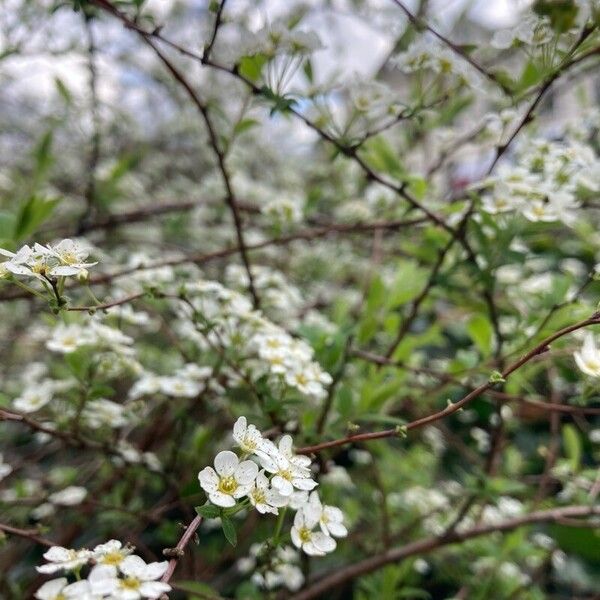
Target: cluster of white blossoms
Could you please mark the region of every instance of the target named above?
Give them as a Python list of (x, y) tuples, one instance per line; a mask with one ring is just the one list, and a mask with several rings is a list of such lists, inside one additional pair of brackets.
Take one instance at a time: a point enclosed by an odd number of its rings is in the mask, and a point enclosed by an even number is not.
[(270, 552), (267, 544), (255, 543), (250, 547), (249, 556), (239, 559), (235, 565), (242, 574), (252, 573), (251, 581), (260, 588), (271, 590), (281, 587), (285, 587), (292, 592), (298, 591), (302, 586), (305, 579), (299, 564), (300, 556), (296, 549), (290, 546), (281, 546), (276, 548), (274, 552)]
[(9, 259), (0, 264), (0, 277), (6, 277), (10, 275), (14, 275), (41, 280), (46, 285), (52, 280), (62, 277), (76, 276), (86, 278), (88, 273), (87, 269), (97, 264), (96, 262), (85, 262), (89, 254), (89, 249), (79, 243), (69, 239), (65, 239), (56, 244), (42, 245), (36, 242), (33, 247), (26, 245), (22, 246), (16, 253), (0, 248), (0, 254)]
[[(260, 265), (252, 265), (251, 270), (254, 286), (261, 300), (261, 308), (269, 318), (285, 324), (287, 328), (295, 327), (297, 320), (293, 317), (300, 312), (303, 306), (303, 298), (298, 288), (288, 281), (282, 273), (266, 266)], [(248, 290), (248, 277), (246, 269), (239, 265), (232, 264), (227, 266), (225, 273), (225, 283), (239, 292)]]
[(319, 485), (312, 478), (310, 457), (294, 454), (291, 435), (284, 435), (277, 444), (263, 437), (260, 431), (253, 424), (248, 424), (245, 417), (240, 417), (233, 427), (233, 439), (242, 452), (241, 460), (233, 451), (225, 450), (216, 455), (213, 467), (205, 467), (198, 476), (201, 487), (207, 494), (209, 502), (224, 509), (241, 509), (250, 505), (262, 514), (279, 514), (279, 509), (289, 507), (296, 512), (290, 535), (294, 545), (310, 556), (322, 556), (334, 550), (337, 544), (334, 538), (347, 536), (347, 530), (343, 523), (343, 514), (339, 508), (322, 504), (317, 492), (313, 491)]
[(419, 76), (428, 71), (438, 76), (455, 76), (461, 81), (475, 87), (482, 87), (482, 77), (467, 61), (446, 45), (442, 43), (431, 34), (427, 33), (415, 39), (405, 51), (398, 54), (392, 59), (391, 64), (405, 74), (419, 74)]
[[(37, 567), (38, 572), (45, 574), (54, 574), (62, 571), (73, 576), (76, 581), (70, 582), (68, 577), (55, 578), (43, 584), (34, 595), (37, 600), (136, 600), (144, 598), (154, 599), (171, 590), (171, 586), (158, 580), (166, 573), (168, 561), (147, 563), (140, 557), (132, 553), (135, 549), (116, 540), (111, 540), (90, 550), (85, 549), (75, 550), (57, 546), (51, 547), (44, 555), (47, 563)], [(86, 565), (91, 567), (86, 577), (82, 578), (81, 571)]]
[(318, 35), (314, 32), (297, 29), (289, 29), (282, 21), (274, 21), (255, 32), (245, 29), (239, 29), (240, 37), (233, 47), (225, 47), (225, 41), (216, 40), (216, 54), (223, 60), (237, 62), (244, 56), (264, 55), (269, 59), (273, 59), (278, 56), (304, 56), (309, 55), (323, 47)]
[(588, 194), (600, 191), (600, 162), (593, 149), (585, 143), (574, 141), (553, 141), (537, 138), (533, 138), (521, 145), (517, 154), (516, 164), (502, 164), (496, 173), (477, 185), (488, 187), (489, 191), (483, 198), (482, 208), (487, 212), (494, 214), (517, 211), (533, 222), (547, 222), (560, 221), (570, 224), (576, 219), (576, 210), (580, 204), (580, 198), (585, 198)]
[(490, 42), (491, 46), (497, 49), (505, 49), (519, 45), (538, 47), (549, 43), (554, 39), (556, 35), (551, 26), (550, 19), (543, 17), (543, 18), (531, 13), (522, 18), (513, 26), (509, 28), (499, 30), (495, 32)]
[[(326, 396), (326, 388), (333, 380), (313, 358), (313, 349), (304, 341), (293, 337), (282, 328), (263, 317), (261, 313), (252, 309), (252, 305), (246, 297), (215, 282), (202, 280), (184, 285), (184, 292), (190, 304), (180, 303), (177, 307), (181, 319), (175, 326), (181, 336), (194, 342), (202, 351), (212, 351), (216, 348), (224, 350), (230, 348), (235, 351), (238, 362), (251, 370), (254, 380), (267, 375), (273, 389), (280, 396), (282, 390), (296, 390), (306, 397), (319, 400)], [(198, 325), (198, 318), (204, 323)]]

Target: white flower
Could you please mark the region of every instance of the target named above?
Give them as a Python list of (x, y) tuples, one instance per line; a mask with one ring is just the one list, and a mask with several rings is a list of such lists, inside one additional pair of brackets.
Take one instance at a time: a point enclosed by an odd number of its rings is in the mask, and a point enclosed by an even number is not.
[(248, 425), (246, 417), (242, 416), (236, 420), (233, 429), (233, 438), (242, 451), (247, 454), (260, 454), (268, 453), (273, 445), (267, 440), (265, 440), (259, 430), (252, 424)]
[(574, 352), (574, 358), (577, 365), (584, 373), (593, 377), (600, 377), (600, 353), (596, 346), (594, 336), (591, 332), (586, 332), (583, 345), (581, 351)]
[(94, 429), (98, 429), (104, 425), (114, 428), (122, 427), (129, 422), (124, 413), (125, 409), (123, 406), (107, 399), (96, 399), (87, 402), (82, 412), (82, 417), (88, 426)]
[(161, 390), (161, 377), (152, 373), (144, 372), (138, 380), (134, 383), (129, 392), (129, 397), (133, 399), (137, 399), (145, 395), (155, 394)]
[(258, 466), (250, 460), (240, 462), (238, 457), (232, 451), (221, 451), (215, 458), (213, 467), (205, 467), (198, 476), (201, 487), (207, 492), (210, 501), (217, 506), (226, 507), (234, 506), (236, 500), (247, 495), (252, 488), (252, 485), (258, 474)]
[(323, 533), (329, 536), (336, 537), (346, 537), (349, 533), (343, 524), (344, 514), (339, 508), (322, 504), (317, 492), (311, 492), (309, 499), (309, 510), (314, 510)]
[(64, 600), (65, 596), (63, 592), (68, 583), (67, 579), (63, 577), (63, 578), (54, 579), (46, 582), (38, 589), (34, 596), (37, 600)]
[(160, 380), (160, 391), (167, 395), (175, 397), (195, 397), (200, 393), (201, 387), (200, 383), (188, 377), (177, 376), (175, 377), (162, 377)]
[(271, 480), (271, 486), (284, 496), (290, 496), (293, 492), (295, 488), (300, 490), (309, 491), (314, 489), (318, 484), (310, 478), (311, 474), (309, 469), (293, 462), (278, 451), (274, 456), (261, 456), (260, 461), (264, 469), (275, 476)]
[(46, 346), (49, 350), (65, 354), (73, 352), (82, 346), (92, 344), (96, 341), (89, 331), (78, 325), (73, 324), (69, 325), (59, 324), (52, 332), (52, 337), (47, 341)]
[(12, 471), (12, 466), (4, 462), (3, 456), (0, 452), (0, 481), (10, 474)]
[(103, 544), (97, 545), (92, 552), (92, 557), (98, 565), (106, 565), (119, 566), (127, 556), (128, 556), (133, 552), (133, 548), (128, 546), (123, 547), (121, 542), (113, 539)]
[(24, 413), (31, 413), (40, 409), (52, 400), (53, 392), (53, 388), (49, 381), (26, 388), (20, 396), (13, 401), (14, 408)]
[(48, 253), (59, 261), (58, 265), (51, 268), (49, 272), (50, 276), (72, 276), (77, 275), (88, 268), (97, 264), (97, 262), (88, 263), (84, 262), (89, 253), (86, 249), (69, 239), (65, 239), (54, 246), (47, 246)]
[(87, 563), (90, 558), (92, 553), (87, 549), (77, 550), (69, 549), (58, 546), (53, 546), (42, 556), (50, 563), (35, 567), (38, 572), (46, 574), (51, 574), (62, 570), (69, 571), (73, 570)]
[(168, 561), (147, 563), (137, 555), (131, 555), (124, 558), (119, 567), (120, 572), (124, 575), (123, 579), (118, 577), (117, 567), (110, 565), (102, 565), (92, 570), (103, 569), (96, 577), (99, 587), (102, 582), (102, 588), (109, 594), (112, 600), (137, 600), (141, 598), (157, 599), (161, 594), (171, 591), (171, 586), (167, 583), (155, 581), (163, 576), (167, 569)]
[(304, 551), (307, 555), (314, 556), (323, 556), (335, 549), (337, 544), (334, 539), (330, 537), (321, 531), (313, 531), (318, 523), (318, 518), (314, 510), (301, 510), (296, 513), (293, 526), (291, 530), (291, 537), (292, 541), (296, 547)]
[(257, 509), (259, 513), (264, 514), (268, 512), (274, 514), (278, 514), (278, 508), (288, 505), (289, 498), (282, 495), (276, 490), (269, 487), (269, 482), (262, 469), (255, 479), (253, 488), (248, 492), (248, 496), (252, 505)]
[(49, 270), (47, 252), (43, 247), (36, 244), (35, 250), (27, 245), (22, 247), (13, 255), (9, 261), (3, 263), (5, 268), (13, 274), (34, 277), (42, 281), (47, 282), (46, 276)]
[(70, 486), (60, 491), (51, 494), (48, 499), (54, 504), (65, 506), (71, 506), (79, 504), (84, 500), (87, 495), (87, 491), (85, 488), (76, 486)]

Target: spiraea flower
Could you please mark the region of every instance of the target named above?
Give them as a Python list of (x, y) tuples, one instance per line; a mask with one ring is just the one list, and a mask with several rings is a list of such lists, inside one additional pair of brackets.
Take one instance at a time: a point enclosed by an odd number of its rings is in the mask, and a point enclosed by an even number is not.
[(311, 492), (309, 499), (309, 505), (318, 517), (320, 527), (322, 532), (329, 536), (339, 538), (346, 537), (349, 533), (343, 523), (344, 517), (343, 513), (339, 508), (322, 504), (317, 492)]
[(215, 458), (214, 467), (205, 467), (198, 475), (200, 485), (207, 494), (211, 503), (223, 507), (231, 507), (235, 505), (237, 500), (248, 495), (258, 474), (258, 465), (250, 460), (240, 462), (236, 454), (230, 451), (221, 451)]
[(293, 526), (291, 530), (291, 538), (294, 545), (310, 556), (323, 556), (335, 550), (337, 544), (334, 539), (319, 530), (315, 531), (319, 521), (319, 517), (318, 512), (311, 507), (307, 506), (296, 513)]
[(577, 365), (582, 372), (593, 377), (600, 377), (600, 352), (597, 347), (595, 342), (594, 335), (590, 332), (586, 332), (581, 350), (574, 353), (574, 358)]
[(289, 497), (295, 489), (308, 491), (313, 490), (318, 484), (311, 477), (311, 473), (310, 469), (295, 463), (279, 452), (277, 452), (270, 456), (260, 456), (261, 464), (266, 471), (272, 474), (271, 484), (281, 495)]
[(267, 440), (265, 440), (259, 430), (253, 425), (247, 423), (246, 417), (242, 416), (237, 419), (233, 429), (233, 438), (236, 443), (245, 454), (264, 454), (269, 452), (271, 443)]
[(96, 564), (118, 566), (122, 563), (124, 559), (132, 553), (134, 549), (130, 546), (124, 546), (120, 541), (112, 539), (103, 544), (97, 545), (92, 552), (92, 557)]
[(59, 263), (50, 269), (49, 275), (53, 276), (71, 276), (78, 275), (83, 271), (97, 264), (97, 262), (85, 262), (89, 254), (88, 250), (70, 239), (65, 239), (55, 245), (49, 245), (46, 249), (48, 255), (57, 259)]
[(76, 486), (70, 486), (50, 495), (48, 499), (54, 504), (64, 506), (72, 506), (80, 504), (86, 497), (88, 492), (84, 487)]
[[(147, 563), (137, 555), (129, 555), (122, 560), (117, 567), (113, 565), (102, 565), (94, 568), (90, 574), (90, 578), (95, 570), (102, 571), (96, 574), (96, 579), (102, 582), (102, 586), (113, 600), (138, 600), (142, 598), (156, 599), (162, 594), (171, 590), (171, 585), (158, 581), (166, 572), (168, 565), (168, 561)], [(119, 578), (119, 572), (123, 576)]]
[(50, 574), (62, 571), (72, 571), (88, 563), (92, 555), (90, 551), (86, 549), (76, 550), (66, 548), (58, 546), (52, 546), (43, 556), (49, 563), (36, 567), (38, 572), (46, 574)]
[(263, 470), (261, 470), (254, 481), (254, 485), (248, 494), (249, 499), (251, 504), (256, 508), (259, 513), (263, 514), (267, 513), (278, 514), (278, 509), (287, 505), (289, 501), (288, 497), (284, 496), (275, 489), (270, 487), (270, 483)]

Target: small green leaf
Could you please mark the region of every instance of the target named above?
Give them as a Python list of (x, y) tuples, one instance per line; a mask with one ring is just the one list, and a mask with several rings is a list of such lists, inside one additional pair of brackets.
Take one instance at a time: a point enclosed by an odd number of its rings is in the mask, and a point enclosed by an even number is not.
[(222, 529), (226, 539), (232, 546), (236, 546), (237, 542), (237, 535), (236, 531), (235, 526), (230, 518), (223, 516), (221, 521)]
[(312, 84), (314, 80), (314, 77), (312, 63), (309, 58), (304, 63), (303, 67), (303, 71), (308, 81)]
[(49, 199), (37, 196), (31, 196), (20, 208), (16, 220), (14, 232), (14, 237), (15, 241), (19, 241), (28, 237), (35, 233), (39, 227), (51, 214), (56, 206), (60, 201), (60, 199)]
[(566, 424), (563, 428), (562, 432), (563, 436), (563, 442), (565, 453), (570, 463), (573, 470), (576, 471), (579, 469), (581, 463), (582, 445), (580, 437), (575, 427), (570, 424)]
[(246, 118), (239, 121), (235, 126), (233, 130), (234, 135), (238, 135), (250, 129), (255, 126), (261, 124), (258, 120), (250, 118)]
[(267, 57), (262, 54), (255, 54), (257, 55), (242, 57), (238, 68), (240, 75), (253, 82), (258, 80), (260, 78), (262, 70), (267, 61)]
[(467, 324), (467, 332), (483, 356), (487, 356), (490, 354), (493, 336), (493, 328), (489, 320), (483, 314), (477, 314), (472, 317)]
[(205, 518), (210, 519), (216, 518), (220, 516), (221, 512), (219, 508), (211, 504), (206, 504), (204, 505), (195, 507), (196, 512), (200, 515)]
[(492, 383), (504, 383), (506, 380), (502, 375), (500, 372), (495, 370), (491, 374), (489, 378), (489, 382)]

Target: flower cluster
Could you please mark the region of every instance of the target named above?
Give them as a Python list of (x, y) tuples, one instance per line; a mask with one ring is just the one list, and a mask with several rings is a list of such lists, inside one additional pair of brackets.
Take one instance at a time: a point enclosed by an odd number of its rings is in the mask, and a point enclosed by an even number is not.
[[(133, 554), (134, 548), (130, 546), (123, 546), (120, 541), (111, 540), (97, 546), (92, 550), (83, 549), (75, 550), (57, 546), (51, 547), (44, 555), (47, 563), (37, 567), (38, 572), (45, 574), (53, 574), (62, 571), (75, 574), (77, 580), (71, 583), (67, 577), (53, 579), (43, 584), (34, 595), (37, 600), (98, 600), (102, 599), (113, 600), (137, 600), (142, 598), (155, 599), (162, 594), (171, 590), (171, 586), (159, 580), (167, 570), (168, 561), (147, 563), (140, 557)], [(86, 578), (81, 578), (81, 571), (86, 565), (91, 567)]]
[(87, 278), (87, 269), (97, 264), (96, 262), (85, 262), (90, 251), (80, 244), (69, 239), (65, 239), (54, 245), (50, 244), (46, 246), (36, 243), (31, 247), (25, 244), (15, 253), (0, 248), (0, 254), (9, 259), (0, 264), (0, 276), (6, 277), (11, 274), (40, 280), (46, 285), (51, 281), (61, 277), (75, 276)]
[(299, 553), (290, 546), (280, 546), (270, 553), (267, 544), (256, 543), (252, 545), (248, 556), (237, 561), (237, 569), (244, 574), (252, 572), (251, 581), (260, 588), (269, 590), (284, 587), (293, 592), (298, 591), (303, 585), (305, 578), (299, 565), (300, 559)]
[[(177, 307), (181, 318), (177, 328), (182, 336), (195, 342), (202, 350), (225, 349), (232, 348), (251, 370), (254, 380), (266, 375), (279, 396), (282, 390), (296, 390), (304, 396), (318, 400), (326, 396), (326, 387), (333, 379), (313, 359), (313, 350), (306, 342), (293, 337), (282, 328), (262, 316), (260, 312), (254, 310), (246, 297), (237, 292), (227, 289), (217, 282), (200, 281), (183, 286), (192, 306), (184, 304)], [(204, 328), (190, 327), (190, 320), (196, 326), (199, 318)]]
[(405, 51), (395, 56), (392, 62), (397, 69), (406, 74), (420, 74), (428, 71), (439, 77), (451, 75), (468, 84), (475, 87), (481, 87), (481, 77), (468, 63), (449, 47), (443, 44), (431, 34), (426, 34), (415, 39)]
[(545, 222), (560, 221), (571, 224), (576, 217), (575, 210), (579, 205), (579, 199), (590, 193), (600, 191), (600, 180), (597, 175), (600, 167), (600, 162), (589, 145), (575, 141), (556, 142), (543, 139), (532, 139), (521, 146), (517, 155), (517, 163), (513, 165), (503, 164), (492, 177), (487, 178), (482, 184), (489, 187), (489, 192), (484, 197), (482, 206), (484, 210), (492, 214), (517, 211), (523, 214), (528, 220)]
[(242, 452), (242, 461), (233, 451), (225, 450), (216, 455), (213, 467), (205, 467), (198, 476), (201, 487), (207, 494), (209, 502), (219, 507), (236, 511), (250, 505), (262, 514), (268, 513), (279, 514), (279, 508), (288, 507), (296, 511), (291, 533), (291, 540), (296, 547), (313, 556), (322, 556), (336, 549), (335, 538), (347, 536), (347, 530), (343, 523), (343, 514), (340, 509), (322, 504), (317, 492), (311, 491), (319, 485), (312, 478), (310, 457), (294, 454), (292, 438), (288, 435), (283, 435), (277, 444), (263, 437), (259, 430), (242, 416), (236, 422), (233, 429), (233, 439)]
[(495, 32), (490, 42), (493, 47), (497, 49), (506, 49), (514, 46), (521, 45), (537, 47), (547, 44), (552, 41), (555, 35), (551, 27), (549, 19), (545, 18), (541, 18), (534, 14), (530, 14), (519, 20), (515, 26), (508, 28), (499, 30)]

